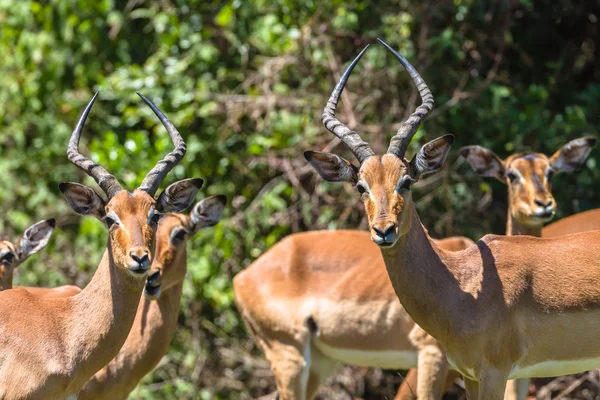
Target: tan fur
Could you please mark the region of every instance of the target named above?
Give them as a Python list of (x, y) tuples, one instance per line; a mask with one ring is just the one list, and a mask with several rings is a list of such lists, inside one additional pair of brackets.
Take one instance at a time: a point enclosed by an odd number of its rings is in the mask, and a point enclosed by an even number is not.
[(542, 237), (546, 238), (550, 238), (567, 235), (575, 233), (583, 232), (600, 229), (600, 209), (594, 209), (569, 216), (564, 218), (544, 227), (542, 230)]
[[(447, 362), (439, 345), (413, 322), (398, 302), (381, 259), (380, 251), (371, 241), (367, 232), (340, 230), (336, 231), (320, 231), (291, 235), (274, 246), (245, 270), (236, 275), (233, 281), (236, 301), (239, 310), (250, 331), (271, 365), (281, 399), (311, 399), (340, 361), (350, 362), (359, 365), (403, 369), (417, 366), (417, 355), (422, 352), (422, 361), (430, 365), (422, 371), (432, 371), (427, 381), (440, 374), (442, 383)], [(474, 243), (466, 238), (449, 238), (439, 242), (440, 246), (450, 250), (462, 249)], [(422, 385), (417, 389), (423, 399), (440, 399), (442, 388)], [(401, 352), (407, 355), (406, 359), (377, 360), (379, 354)], [(352, 351), (366, 352), (353, 357)]]
[(63, 399), (75, 395), (88, 379), (115, 356), (125, 341), (132, 325), (145, 277), (134, 277), (126, 270), (128, 250), (140, 248), (154, 249), (154, 232), (147, 224), (148, 214), (155, 201), (145, 192), (137, 190), (132, 194), (122, 191), (112, 198), (105, 208), (114, 210), (121, 219), (123, 227), (114, 227), (111, 231), (106, 251), (91, 282), (82, 292), (75, 296), (66, 298), (37, 298), (24, 289), (16, 289), (0, 293), (0, 301), (4, 306), (0, 311), (0, 399)]
[(170, 242), (171, 233), (175, 228), (182, 227), (188, 229), (190, 224), (188, 215), (170, 213), (160, 220), (156, 235), (156, 250), (152, 270), (159, 269), (161, 276), (161, 294), (157, 300), (149, 300), (144, 297), (140, 300), (134, 323), (125, 343), (115, 358), (92, 378), (83, 388), (78, 396), (78, 400), (93, 399), (98, 400), (102, 399), (111, 400), (126, 399), (138, 384), (141, 379), (155, 368), (167, 351), (177, 326), (183, 282), (187, 269), (187, 256), (186, 245), (187, 239), (175, 245)]
[[(600, 284), (598, 249), (600, 230), (551, 239), (542, 239), (526, 236), (505, 236), (487, 235), (473, 246), (458, 252), (447, 252), (431, 241), (419, 220), (409, 191), (402, 193), (390, 192), (406, 169), (404, 162), (391, 155), (369, 158), (361, 167), (358, 178), (366, 181), (374, 195), (373, 206), (366, 208), (370, 229), (384, 221), (398, 221), (400, 233), (391, 247), (380, 247), (391, 282), (400, 301), (414, 320), (443, 345), (451, 364), (470, 380), (467, 384), (470, 399), (502, 400), (507, 379), (549, 375), (548, 365), (534, 373), (524, 370), (546, 361), (556, 361), (552, 374), (566, 374), (588, 369), (581, 359), (600, 358), (600, 350), (580, 344), (597, 342), (600, 330)], [(579, 359), (579, 365), (566, 363)]]
[(34, 287), (21, 287), (36, 297), (53, 298), (59, 298), (70, 297), (78, 294), (83, 290), (77, 286), (71, 285), (65, 285), (58, 287), (54, 288)]

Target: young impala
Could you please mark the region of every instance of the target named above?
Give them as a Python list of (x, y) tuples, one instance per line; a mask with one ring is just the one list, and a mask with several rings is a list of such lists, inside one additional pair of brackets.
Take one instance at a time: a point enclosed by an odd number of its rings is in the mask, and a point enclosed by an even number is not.
[(508, 236), (487, 235), (474, 245), (458, 252), (449, 252), (439, 248), (428, 236), (419, 219), (411, 195), (410, 185), (423, 175), (440, 169), (449, 151), (454, 137), (447, 135), (425, 144), (409, 162), (404, 157), (407, 147), (421, 122), (434, 107), (433, 97), (426, 84), (413, 67), (401, 56), (386, 45), (409, 73), (421, 95), (422, 103), (401, 127), (391, 141), (387, 154), (378, 157), (360, 137), (335, 118), (335, 106), (344, 82), (335, 90), (323, 116), (324, 124), (353, 151), (361, 165), (357, 168), (335, 154), (318, 152), (305, 152), (306, 158), (322, 177), (331, 181), (345, 181), (356, 185), (365, 206), (372, 239), (379, 247), (396, 294), (412, 318), (443, 345), (451, 365), (463, 375), (469, 399), (502, 400), (507, 379), (568, 374), (587, 370), (600, 364), (600, 351), (593, 345), (600, 336), (600, 260), (599, 256), (600, 230), (552, 239), (541, 239), (529, 236)]
[(185, 154), (185, 144), (176, 129), (154, 105), (142, 96), (143, 100), (150, 106), (166, 128), (176, 147), (148, 173), (141, 186), (132, 193), (123, 190), (117, 179), (102, 167), (79, 153), (78, 146), (84, 123), (96, 98), (97, 93), (85, 109), (74, 130), (68, 148), (69, 160), (93, 178), (107, 195), (107, 200), (102, 199), (94, 190), (76, 183), (61, 183), (60, 188), (72, 208), (81, 215), (93, 215), (105, 223), (109, 231), (107, 248), (92, 280), (80, 294), (72, 297), (51, 299), (35, 297), (22, 288), (0, 292), (0, 302), (4, 305), (0, 310), (0, 399), (63, 399), (76, 396), (82, 386), (99, 370), (111, 361), (125, 342), (133, 322), (146, 276), (151, 263), (156, 225), (162, 212), (181, 210), (189, 206), (202, 183), (202, 179), (189, 179), (172, 184), (155, 200), (154, 195), (164, 177)]
[(176, 213), (168, 213), (160, 220), (156, 234), (156, 249), (151, 271), (147, 278), (144, 294), (139, 303), (135, 320), (125, 343), (115, 358), (86, 383), (77, 398), (81, 400), (90, 399), (99, 400), (103, 399), (110, 400), (126, 399), (144, 376), (153, 370), (167, 351), (177, 326), (184, 278), (187, 270), (187, 257), (186, 242), (201, 229), (216, 225), (221, 218), (226, 199), (224, 195), (209, 197), (197, 203), (189, 216)]
[[(468, 146), (461, 148), (461, 154), (471, 165), (475, 171), (484, 176), (494, 177), (507, 185), (508, 189), (508, 206), (506, 236), (524, 234), (539, 237), (544, 236), (542, 228), (543, 224), (551, 220), (555, 214), (556, 204), (551, 189), (551, 181), (555, 174), (563, 172), (572, 172), (578, 170), (584, 163), (596, 142), (596, 138), (584, 137), (569, 142), (562, 147), (549, 157), (541, 153), (516, 153), (503, 160), (491, 151), (480, 146)], [(504, 400), (511, 400), (515, 399), (524, 400), (528, 393), (529, 379), (521, 379), (517, 381), (509, 381)], [(416, 371), (410, 371), (403, 382), (403, 386), (415, 386), (417, 380)], [(544, 229), (553, 229), (551, 225)], [(598, 224), (596, 229), (600, 228)]]

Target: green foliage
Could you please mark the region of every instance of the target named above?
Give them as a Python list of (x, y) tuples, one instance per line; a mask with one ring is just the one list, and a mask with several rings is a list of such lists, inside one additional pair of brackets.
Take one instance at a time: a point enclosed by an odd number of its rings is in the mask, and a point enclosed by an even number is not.
[[(251, 348), (233, 303), (231, 278), (288, 233), (312, 229), (366, 227), (356, 192), (347, 186), (329, 184), (317, 179), (302, 157), (303, 150), (324, 148), (333, 138), (320, 125), (320, 113), (338, 75), (363, 46), (381, 36), (416, 65), (435, 94), (439, 112), (423, 125), (410, 149), (449, 131), (457, 136), (454, 147), (479, 143), (506, 157), (513, 151), (534, 150), (550, 154), (570, 139), (584, 135), (599, 135), (600, 71), (592, 52), (600, 46), (593, 6), (573, 1), (528, 0), (515, 3), (457, 0), (450, 2), (339, 0), (328, 2), (280, 0), (212, 1), (0, 0), (0, 72), (0, 132), (1, 232), (11, 239), (36, 220), (57, 216), (59, 229), (48, 249), (21, 267), (17, 283), (52, 286), (71, 282), (83, 286), (89, 281), (106, 243), (106, 231), (99, 221), (78, 218), (68, 209), (57, 188), (60, 181), (93, 182), (66, 160), (66, 145), (77, 116), (97, 89), (101, 93), (86, 126), (82, 145), (94, 159), (116, 174), (125, 186), (133, 190), (153, 164), (172, 147), (166, 132), (134, 92), (139, 91), (154, 101), (179, 128), (189, 147), (185, 160), (170, 173), (166, 183), (194, 175), (207, 180), (202, 195), (225, 193), (230, 200), (222, 223), (199, 234), (190, 244), (189, 272), (184, 289), (179, 328), (165, 362), (134, 392), (133, 399), (249, 398), (273, 390), (272, 382), (252, 373), (260, 366), (256, 350)], [(446, 170), (422, 185), (416, 196), (423, 221), (434, 237), (463, 233), (475, 239), (488, 232), (503, 232), (506, 204), (505, 189), (500, 183), (479, 178), (453, 153)], [(340, 119), (353, 122), (357, 130), (379, 150), (383, 150), (409, 105), (414, 107), (416, 94), (406, 73), (381, 45), (374, 44), (354, 71), (340, 108)], [(560, 217), (600, 205), (594, 185), (600, 178), (596, 165), (600, 152), (595, 149), (582, 173), (560, 175), (554, 182)], [(339, 145), (334, 150), (350, 159), (349, 153)], [(362, 396), (394, 395), (367, 391)], [(479, 201), (491, 191), (492, 202)]]

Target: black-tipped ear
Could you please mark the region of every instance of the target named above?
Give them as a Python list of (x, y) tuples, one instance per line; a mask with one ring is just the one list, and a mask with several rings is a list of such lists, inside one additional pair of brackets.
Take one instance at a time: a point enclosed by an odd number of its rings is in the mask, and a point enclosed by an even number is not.
[(358, 181), (358, 168), (353, 165), (348, 161), (332, 153), (311, 151), (305, 151), (304, 155), (306, 159), (322, 178), (330, 182), (348, 182), (354, 184)]
[(594, 137), (587, 136), (577, 139), (571, 141), (566, 144), (560, 149), (553, 154), (550, 158), (551, 167), (557, 172), (569, 172), (578, 170), (583, 166), (586, 160), (597, 141)]
[(217, 195), (208, 197), (198, 202), (194, 207), (190, 216), (192, 227), (192, 235), (200, 229), (207, 227), (211, 227), (217, 224), (221, 219), (227, 200), (225, 195)]
[(475, 145), (473, 146), (465, 146), (460, 149), (460, 153), (469, 163), (475, 172), (484, 176), (494, 177), (502, 182), (506, 183), (505, 174), (506, 173), (504, 163), (494, 152), (481, 146)]
[(63, 182), (59, 184), (59, 188), (65, 197), (70, 207), (78, 214), (84, 216), (94, 216), (101, 220), (105, 214), (105, 201), (92, 189), (82, 184), (67, 182)]
[(409, 168), (411, 176), (415, 180), (426, 174), (428, 174), (436, 171), (444, 164), (454, 139), (453, 135), (448, 134), (424, 144), (419, 151), (409, 163)]
[(41, 221), (33, 225), (26, 230), (17, 245), (17, 252), (19, 257), (19, 261), (22, 262), (30, 256), (38, 252), (46, 246), (50, 239), (56, 224), (55, 219), (52, 218), (47, 220)]
[(187, 209), (193, 202), (194, 198), (204, 182), (201, 178), (193, 178), (191, 179), (187, 179), (176, 182), (168, 186), (161, 194), (158, 198), (156, 207), (159, 212), (178, 212)]

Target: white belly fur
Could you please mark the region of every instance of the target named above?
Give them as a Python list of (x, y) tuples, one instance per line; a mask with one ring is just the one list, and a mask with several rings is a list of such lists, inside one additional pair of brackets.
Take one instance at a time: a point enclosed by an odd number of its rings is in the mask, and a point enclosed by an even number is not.
[(600, 358), (589, 358), (585, 359), (582, 359), (566, 361), (546, 361), (532, 365), (524, 366), (515, 365), (512, 369), (508, 379), (510, 379), (541, 377), (550, 377), (566, 375), (578, 373), (590, 370), (595, 368), (600, 367)]
[(407, 369), (417, 367), (417, 358), (418, 356), (416, 351), (367, 351), (352, 349), (336, 348), (314, 339), (314, 345), (325, 355), (332, 359), (341, 361), (348, 364), (366, 367), (377, 367), (389, 369)]

